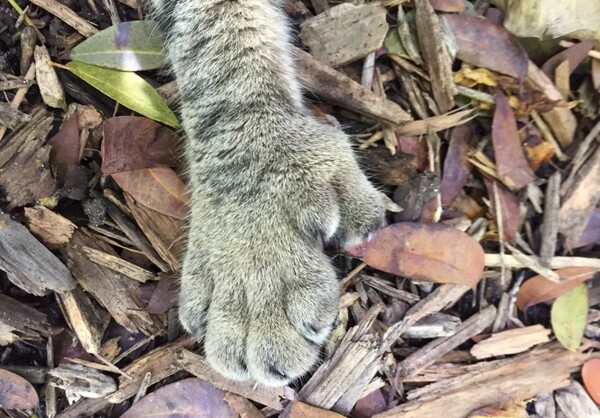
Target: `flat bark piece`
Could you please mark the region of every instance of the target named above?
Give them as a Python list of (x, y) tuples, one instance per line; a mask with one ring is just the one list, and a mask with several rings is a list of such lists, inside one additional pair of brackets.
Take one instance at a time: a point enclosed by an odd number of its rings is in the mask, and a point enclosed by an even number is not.
[(139, 226), (158, 254), (168, 265), (172, 271), (178, 271), (180, 267), (180, 255), (183, 251), (183, 240), (186, 230), (186, 225), (183, 220), (171, 217), (158, 212), (134, 201), (130, 196), (126, 194), (125, 199), (127, 204)]
[(586, 392), (584, 388), (578, 382), (574, 381), (567, 387), (556, 390), (555, 399), (558, 406), (566, 418), (580, 418), (584, 417), (589, 418), (600, 418), (600, 412), (598, 407)]
[(78, 286), (74, 290), (57, 295), (58, 300), (64, 316), (70, 328), (76, 335), (81, 344), (88, 353), (98, 353), (102, 343), (102, 338), (110, 320), (110, 314), (103, 308), (97, 305), (91, 300), (89, 296), (82, 288)]
[(562, 202), (559, 212), (559, 232), (565, 236), (567, 248), (576, 245), (583, 232), (592, 213), (600, 201), (600, 189), (598, 186), (600, 179), (600, 147), (598, 147), (593, 154), (581, 168), (577, 174), (577, 178), (572, 188)]
[(71, 393), (88, 398), (101, 398), (109, 395), (113, 393), (118, 389), (115, 380), (98, 370), (78, 364), (62, 364), (59, 367), (49, 370), (48, 374), (52, 377), (50, 384), (55, 387), (62, 389)]
[(56, 256), (45, 247), (21, 224), (12, 220), (9, 216), (0, 213), (0, 269), (5, 271), (9, 280), (14, 284), (28, 293), (38, 296), (44, 295), (51, 291), (62, 293), (73, 289), (76, 284), (67, 268)]
[(43, 206), (37, 206), (32, 208), (28, 207), (24, 209), (30, 231), (41, 240), (44, 244), (50, 248), (55, 248), (65, 244), (69, 241), (74, 232), (77, 227), (71, 221)]
[(31, 120), (0, 142), (0, 187), (3, 191), (8, 202), (7, 211), (45, 199), (50, 199), (57, 193), (56, 183), (51, 171), (49, 161), (50, 147), (45, 144), (45, 139), (52, 128), (53, 116), (42, 107), (38, 107), (31, 111)]
[(143, 283), (150, 281), (154, 281), (160, 279), (155, 274), (145, 269), (127, 261), (117, 256), (89, 247), (84, 247), (83, 250), (87, 257), (93, 262), (99, 265), (107, 267), (112, 270), (122, 274), (136, 281)]
[(527, 327), (508, 330), (493, 334), (488, 338), (478, 343), (469, 350), (473, 356), (478, 359), (482, 359), (504, 355), (508, 355), (520, 353), (528, 350), (533, 346), (549, 342), (551, 331), (538, 324)]
[(380, 96), (365, 88), (350, 78), (330, 67), (320, 62), (307, 53), (297, 48), (293, 48), (292, 51), (301, 82), (307, 90), (326, 100), (346, 109), (395, 125), (400, 125), (413, 119), (399, 104)]
[(92, 295), (99, 303), (107, 309), (115, 320), (129, 331), (134, 333), (140, 331), (148, 335), (152, 335), (162, 330), (157, 322), (145, 311), (145, 307), (137, 296), (139, 291), (138, 285), (127, 277), (108, 268), (91, 262), (84, 253), (84, 248), (88, 247), (114, 255), (112, 248), (105, 243), (94, 239), (83, 230), (76, 231), (68, 245), (61, 251), (70, 264), (72, 273), (85, 291)]
[(205, 380), (218, 388), (238, 395), (280, 411), (283, 407), (281, 402), (284, 397), (291, 397), (286, 395), (286, 391), (291, 391), (289, 388), (267, 387), (252, 381), (234, 381), (226, 378), (210, 367), (203, 357), (188, 350), (182, 350), (179, 354), (178, 364), (185, 370), (197, 377)]
[[(361, 392), (356, 394), (351, 405), (352, 407), (359, 398), (364, 388), (369, 382), (378, 369), (380, 362), (380, 358), (377, 348), (380, 343), (380, 338), (372, 334), (358, 335), (358, 326), (351, 329), (346, 335), (332, 357), (321, 366), (299, 393), (299, 399), (305, 402), (320, 408), (337, 410), (336, 405), (349, 392), (353, 392), (357, 386)], [(349, 404), (346, 400), (344, 407)], [(338, 407), (343, 406), (339, 403)]]
[(14, 108), (8, 104), (0, 101), (0, 123), (8, 128), (13, 130), (17, 128), (22, 124), (30, 120), (30, 117), (26, 114)]
[(430, 79), (435, 100), (441, 112), (445, 113), (454, 107), (454, 97), (458, 92), (453, 80), (452, 67), (453, 58), (451, 57), (442, 33), (439, 18), (435, 13), (433, 8), (428, 0), (415, 0), (416, 20), (418, 38), (422, 55), (426, 65)]
[(485, 367), (480, 367), (475, 371), (442, 380), (408, 393), (409, 402), (377, 415), (373, 418), (418, 418), (429, 417), (464, 418), (477, 409), (494, 405), (498, 406), (519, 400), (528, 400), (537, 394), (550, 391), (570, 385), (570, 374), (579, 369), (587, 357), (583, 354), (566, 351), (554, 344), (550, 347), (531, 351), (507, 360), (501, 360), (484, 363)]
[(314, 58), (332, 67), (338, 67), (355, 61), (366, 56), (381, 47), (389, 28), (386, 19), (386, 10), (380, 3), (371, 3), (356, 5), (349, 3), (342, 3), (332, 8), (327, 11), (307, 20), (301, 24), (300, 38), (305, 45), (309, 47)]
[(25, 340), (40, 340), (44, 337), (48, 337), (50, 327), (46, 315), (33, 308), (5, 295), (0, 294), (0, 346), (11, 344), (18, 341)]

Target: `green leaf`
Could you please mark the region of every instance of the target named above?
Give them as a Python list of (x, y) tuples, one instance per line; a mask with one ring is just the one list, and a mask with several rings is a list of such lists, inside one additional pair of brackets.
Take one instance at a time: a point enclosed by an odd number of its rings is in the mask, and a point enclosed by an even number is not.
[(76, 61), (73, 61), (64, 66), (69, 70), (82, 79), (103, 93), (124, 106), (142, 115), (170, 126), (176, 127), (180, 124), (175, 114), (169, 108), (163, 99), (153, 87), (142, 78), (135, 73), (108, 69)]
[(148, 70), (160, 68), (164, 65), (165, 57), (163, 47), (165, 39), (156, 22), (148, 21), (133, 21), (118, 24), (105, 29), (77, 45), (70, 53), (70, 59), (107, 68), (128, 71)]
[(588, 305), (588, 289), (586, 283), (581, 283), (570, 291), (557, 298), (554, 302), (551, 309), (551, 322), (554, 333), (561, 344), (570, 351), (576, 351), (580, 345), (584, 334), (584, 330), (587, 323)]
[(389, 33), (387, 37), (384, 41), (384, 45), (386, 48), (388, 54), (392, 54), (399, 55), (404, 57), (408, 56), (405, 49), (402, 44), (398, 31), (394, 29)]

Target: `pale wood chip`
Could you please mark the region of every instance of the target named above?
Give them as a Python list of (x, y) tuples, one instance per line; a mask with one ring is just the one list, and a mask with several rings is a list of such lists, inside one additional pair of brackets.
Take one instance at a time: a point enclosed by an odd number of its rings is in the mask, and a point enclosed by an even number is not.
[(52, 377), (51, 384), (56, 387), (86, 398), (103, 398), (113, 393), (118, 389), (114, 379), (95, 369), (76, 364), (63, 364), (58, 367), (48, 371), (49, 375)]
[(28, 219), (28, 225), (31, 232), (35, 235), (48, 247), (53, 248), (66, 244), (70, 239), (77, 227), (71, 221), (43, 206), (36, 206), (32, 208), (28, 207), (24, 209), (26, 218)]
[(555, 396), (556, 403), (566, 418), (600, 418), (600, 412), (597, 405), (594, 402), (589, 396), (585, 389), (577, 381), (572, 381), (569, 386), (556, 391)]
[(488, 338), (476, 344), (471, 348), (470, 352), (476, 359), (482, 359), (504, 355), (508, 355), (520, 353), (526, 351), (535, 346), (544, 343), (549, 342), (551, 331), (538, 324), (523, 328), (518, 328), (493, 334)]
[(444, 130), (464, 124), (476, 117), (476, 111), (471, 109), (455, 111), (446, 114), (435, 116), (420, 120), (405, 123), (396, 129), (396, 134), (401, 135), (408, 136), (425, 135), (431, 132), (436, 132)]

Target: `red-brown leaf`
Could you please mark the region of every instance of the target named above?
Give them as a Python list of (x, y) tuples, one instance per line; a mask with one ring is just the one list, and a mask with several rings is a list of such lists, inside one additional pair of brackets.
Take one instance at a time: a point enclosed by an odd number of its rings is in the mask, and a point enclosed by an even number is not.
[(592, 278), (598, 271), (598, 269), (587, 267), (567, 267), (556, 271), (562, 281), (558, 283), (552, 281), (541, 275), (537, 275), (526, 281), (519, 290), (516, 302), (518, 308), (523, 311), (536, 304), (551, 300), (571, 290), (579, 284)]
[(147, 310), (149, 314), (160, 314), (166, 312), (175, 305), (177, 300), (178, 278), (174, 273), (161, 278), (152, 295), (148, 303)]
[(420, 137), (414, 136), (406, 136), (395, 134), (399, 145), (402, 152), (414, 156), (416, 160), (417, 168), (422, 171), (426, 169), (428, 165), (428, 154), (427, 143), (425, 139)]
[(515, 116), (504, 94), (498, 92), (496, 96), (496, 105), (492, 125), (492, 139), (495, 158), (498, 174), (503, 183), (511, 189), (516, 190), (521, 189), (536, 179), (536, 177), (525, 156), (524, 150), (519, 138)]
[(9, 371), (0, 368), (0, 407), (7, 409), (30, 409), (36, 406), (39, 402), (38, 396), (33, 386), (25, 379)]
[(582, 371), (582, 379), (585, 387), (589, 395), (593, 400), (596, 404), (600, 404), (600, 359), (596, 358), (587, 361), (583, 366)]
[(183, 183), (172, 168), (162, 167), (148, 168), (122, 172), (112, 174), (113, 178), (119, 186), (141, 204), (168, 216), (180, 219), (186, 219), (188, 212), (188, 205), (189, 197), (184, 183)]
[(52, 164), (61, 166), (74, 165), (79, 164), (80, 143), (79, 120), (78, 112), (76, 110), (65, 120), (61, 129), (48, 141), (52, 148), (50, 156)]
[(124, 116), (108, 119), (104, 124), (104, 137), (101, 148), (102, 158), (102, 171), (105, 176), (121, 172), (161, 166), (178, 166), (178, 160), (176, 153), (178, 142), (178, 137), (173, 131), (154, 121), (143, 117)]
[(144, 418), (148, 417), (159, 418), (186, 417), (205, 418), (235, 418), (239, 416), (224, 400), (225, 392), (198, 378), (189, 378), (162, 387), (138, 401), (120, 417), (123, 418)]
[(471, 170), (471, 165), (468, 160), (470, 147), (469, 142), (472, 135), (472, 131), (470, 127), (466, 125), (456, 127), (452, 130), (450, 143), (447, 154), (445, 159), (441, 187), (441, 194), (442, 204), (446, 206), (451, 204), (465, 185)]
[(463, 15), (446, 15), (445, 17), (455, 37), (458, 46), (457, 57), (462, 60), (475, 66), (488, 68), (495, 71), (512, 76), (522, 81), (527, 74), (528, 62), (527, 54), (514, 37), (505, 28), (486, 19)]
[(541, 68), (544, 73), (552, 80), (554, 80), (556, 67), (564, 61), (569, 60), (569, 74), (572, 74), (577, 67), (587, 58), (588, 54), (594, 46), (593, 42), (590, 40), (585, 40), (570, 47), (548, 59)]
[(377, 269), (390, 273), (414, 279), (430, 281), (440, 283), (449, 283), (466, 284), (474, 288), (482, 276), (484, 265), (484, 252), (479, 243), (466, 234), (456, 229), (441, 224), (397, 223), (380, 230), (374, 238), (369, 242), (348, 250), (354, 255), (360, 258), (369, 265)]
[[(501, 210), (500, 211), (502, 218), (504, 237), (506, 241), (513, 243), (521, 226), (522, 222), (520, 211), (519, 199), (515, 194), (508, 190), (503, 186), (497, 183), (498, 197)], [(494, 192), (494, 182), (484, 177), (483, 179), (491, 202), (492, 214), (498, 224), (499, 221), (496, 217), (496, 206), (497, 204)]]

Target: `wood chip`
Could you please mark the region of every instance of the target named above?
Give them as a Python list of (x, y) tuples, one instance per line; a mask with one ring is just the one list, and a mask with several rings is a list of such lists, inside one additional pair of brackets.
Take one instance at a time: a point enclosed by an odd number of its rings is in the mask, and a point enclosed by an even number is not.
[(492, 304), (465, 321), (457, 328), (455, 333), (451, 336), (437, 339), (429, 343), (402, 361), (398, 366), (401, 376), (409, 376), (432, 364), (441, 357), (471, 338), (477, 335), (487, 328), (492, 325), (496, 315), (496, 309)]
[(408, 393), (410, 401), (378, 415), (373, 418), (418, 418), (429, 417), (464, 418), (476, 409), (491, 405), (500, 405), (519, 400), (527, 400), (539, 393), (548, 392), (568, 385), (570, 381), (570, 374), (580, 367), (587, 356), (575, 353), (555, 347), (531, 351), (510, 359), (481, 363), (476, 371), (446, 379)]
[(598, 179), (600, 179), (600, 147), (597, 147), (593, 154), (585, 164), (581, 168), (577, 174), (577, 179), (573, 188), (563, 200), (559, 212), (559, 232), (565, 236), (565, 244), (568, 248), (576, 244), (581, 236), (591, 214), (600, 201), (600, 189), (598, 186)]
[(24, 123), (30, 120), (30, 116), (14, 108), (8, 104), (0, 101), (0, 123), (6, 127), (13, 130), (17, 128)]
[(453, 60), (449, 52), (441, 30), (439, 18), (428, 0), (415, 0), (416, 20), (418, 38), (422, 55), (425, 62), (432, 87), (434, 97), (441, 113), (445, 113), (454, 107), (454, 96), (458, 93), (453, 81), (452, 66)]
[(265, 418), (258, 408), (247, 399), (232, 393), (226, 393), (224, 398), (227, 403), (240, 415), (240, 418)]
[(312, 56), (323, 63), (332, 67), (338, 67), (365, 57), (382, 46), (383, 42), (388, 31), (388, 25), (386, 21), (387, 10), (379, 3), (369, 3), (357, 5), (350, 3), (342, 3), (302, 23), (300, 37), (303, 43), (310, 48)]
[(293, 48), (293, 54), (301, 83), (311, 92), (324, 99), (342, 107), (395, 125), (400, 125), (413, 119), (409, 113), (396, 103), (381, 97), (377, 95), (341, 73), (319, 62), (309, 54), (297, 48)]
[(56, 0), (31, 0), (32, 3), (54, 15), (77, 31), (82, 35), (86, 37), (90, 37), (100, 31), (87, 21), (78, 16), (78, 14)]
[(470, 351), (473, 356), (478, 359), (482, 359), (504, 355), (509, 355), (523, 352), (537, 345), (548, 342), (551, 331), (540, 324), (522, 328), (518, 328), (493, 334), (488, 338), (474, 345)]
[(48, 371), (49, 375), (52, 377), (51, 384), (56, 387), (86, 398), (103, 398), (113, 393), (118, 389), (114, 379), (95, 369), (76, 364), (63, 364), (58, 367)]
[(285, 418), (343, 418), (343, 416), (337, 413), (314, 407), (301, 402), (293, 402), (290, 406), (289, 415), (284, 415)]
[(51, 201), (57, 191), (57, 186), (51, 171), (49, 161), (50, 147), (44, 143), (52, 127), (53, 116), (47, 111), (41, 107), (36, 107), (31, 113), (31, 118), (29, 122), (0, 142), (0, 186), (3, 190), (9, 203), (7, 211), (46, 199)]
[(72, 222), (60, 215), (43, 206), (37, 206), (32, 208), (28, 207), (24, 208), (26, 218), (28, 219), (28, 226), (31, 232), (39, 238), (44, 244), (50, 248), (55, 248), (65, 244), (69, 241), (75, 230), (76, 226)]
[(540, 261), (544, 266), (548, 266), (551, 258), (555, 255), (557, 243), (557, 238), (559, 226), (558, 221), (559, 217), (560, 199), (560, 186), (562, 177), (560, 171), (557, 171), (549, 178), (545, 195), (543, 221), (541, 228), (541, 234)]
[(46, 316), (35, 309), (7, 296), (0, 293), (0, 346), (8, 345), (21, 340), (40, 340), (44, 337), (48, 337), (50, 326)]
[(600, 418), (600, 412), (597, 406), (584, 389), (578, 382), (573, 381), (569, 386), (556, 391), (555, 396), (556, 403), (566, 418)]
[[(9, 280), (14, 284), (28, 293), (39, 296), (47, 294), (50, 290), (60, 293), (74, 289), (76, 284), (67, 268), (56, 256), (45, 247), (23, 226), (0, 212), (0, 268), (6, 272)], [(27, 248), (27, 252), (22, 250)]]
[(117, 256), (89, 247), (84, 247), (83, 251), (89, 260), (99, 265), (104, 266), (114, 271), (122, 274), (136, 281), (143, 283), (150, 281), (154, 281), (159, 279), (159, 277), (153, 273), (147, 270), (125, 260)]
[(58, 301), (70, 329), (74, 331), (79, 341), (86, 351), (86, 352), (94, 354), (99, 352), (103, 336), (110, 320), (110, 314), (102, 308), (94, 304), (87, 293), (79, 286), (72, 291), (57, 295)]
[(87, 247), (114, 254), (114, 250), (109, 246), (101, 241), (95, 240), (83, 230), (75, 232), (69, 244), (61, 251), (70, 264), (72, 273), (85, 291), (89, 293), (106, 308), (117, 322), (131, 332), (141, 331), (149, 335), (159, 332), (161, 327), (145, 310), (139, 299), (137, 284), (121, 274), (92, 262), (85, 256), (83, 249)]

